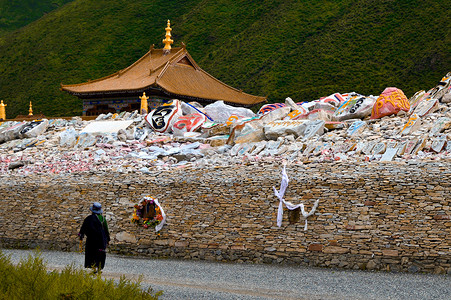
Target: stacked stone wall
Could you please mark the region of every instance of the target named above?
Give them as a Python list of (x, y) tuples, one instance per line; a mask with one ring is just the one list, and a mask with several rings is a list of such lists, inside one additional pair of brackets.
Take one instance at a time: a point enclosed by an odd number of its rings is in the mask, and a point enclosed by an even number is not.
[[(449, 161), (432, 162), (390, 163), (333, 163), (290, 165), (287, 170), (290, 181), (284, 198), (294, 204), (303, 203), (309, 212), (315, 200), (320, 200), (315, 213), (308, 218), (308, 228), (305, 232), (303, 216), (292, 225), (288, 219), (296, 215), (285, 209), (281, 228), (276, 226), (278, 200), (274, 195), (273, 186), (279, 189), (281, 178), (281, 165), (246, 165), (198, 169), (181, 169), (169, 171), (156, 171), (149, 174), (96, 173), (90, 172), (67, 175), (17, 176), (12, 174), (0, 176), (0, 246), (7, 247), (54, 249), (68, 251), (78, 251), (77, 232), (93, 201), (101, 202), (108, 220), (111, 234), (110, 252), (144, 256), (238, 262), (295, 264), (309, 266), (420, 272), (451, 273), (451, 170)], [(158, 198), (167, 215), (167, 223), (157, 235), (154, 230), (136, 226), (130, 222), (134, 206), (145, 194)]]

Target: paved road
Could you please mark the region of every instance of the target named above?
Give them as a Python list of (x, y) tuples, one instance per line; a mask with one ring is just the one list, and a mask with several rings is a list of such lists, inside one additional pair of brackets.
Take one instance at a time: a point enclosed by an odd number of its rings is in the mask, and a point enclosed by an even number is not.
[[(199, 261), (161, 260), (146, 258), (137, 258), (118, 256), (109, 254), (103, 274), (105, 278), (118, 278), (123, 275), (132, 280), (143, 274), (142, 287), (150, 286), (155, 290), (164, 290), (164, 295), (159, 299), (244, 299), (248, 300), (263, 299), (311, 299), (315, 300), (344, 299), (394, 299), (398, 300), (407, 299), (451, 299), (451, 275), (400, 274), (379, 272), (342, 271), (323, 269), (269, 265), (230, 264)], [(57, 252), (43, 251), (41, 255), (51, 269), (61, 269), (72, 263), (77, 266), (83, 266), (84, 256), (79, 253)], [(10, 255), (14, 263), (34, 252), (27, 250), (2, 250), (5, 254)]]

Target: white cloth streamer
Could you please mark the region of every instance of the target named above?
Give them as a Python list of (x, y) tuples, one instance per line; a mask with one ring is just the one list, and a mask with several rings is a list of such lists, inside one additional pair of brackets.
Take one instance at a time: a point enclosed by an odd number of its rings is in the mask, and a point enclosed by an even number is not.
[(275, 194), (275, 196), (279, 198), (279, 203), (277, 219), (277, 226), (281, 228), (283, 216), (283, 203), (290, 211), (295, 209), (300, 208), (302, 215), (305, 219), (305, 223), (304, 230), (307, 230), (307, 218), (313, 214), (314, 214), (319, 203), (319, 200), (316, 200), (313, 207), (311, 211), (307, 213), (304, 208), (304, 205), (301, 203), (297, 205), (293, 205), (292, 203), (288, 202), (283, 199), (286, 189), (288, 185), (289, 181), (288, 177), (286, 173), (286, 167), (287, 166), (283, 165), (282, 176), (281, 186), (278, 192), (275, 187), (273, 187)]
[(162, 229), (162, 228), (166, 221), (166, 215), (163, 209), (159, 203), (160, 202), (156, 199), (154, 199), (155, 204), (160, 208), (160, 211), (162, 215), (163, 219), (155, 228), (156, 232), (157, 232)]

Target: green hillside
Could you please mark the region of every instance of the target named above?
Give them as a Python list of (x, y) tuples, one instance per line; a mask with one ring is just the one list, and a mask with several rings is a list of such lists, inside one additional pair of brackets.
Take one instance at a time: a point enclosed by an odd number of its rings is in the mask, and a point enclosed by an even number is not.
[(0, 0), (0, 35), (4, 34), (22, 27), (40, 18), (44, 15), (61, 6), (73, 0)]
[(395, 86), (402, 89), (408, 97), (418, 90), (432, 88), (451, 68), (451, 21), (445, 0), (377, 0), (349, 0), (335, 1), (313, 0), (273, 0), (249, 1), (226, 0), (214, 1), (76, 0), (48, 14), (39, 20), (19, 30), (3, 36), (0, 42), (0, 97), (7, 105), (7, 118), (27, 113), (29, 100), (33, 101), (34, 113), (41, 112), (48, 116), (81, 115), (82, 103), (77, 98), (60, 91), (60, 83), (78, 83), (108, 75), (130, 65), (147, 52), (151, 44), (161, 49), (167, 19), (170, 19), (175, 46), (179, 46), (182, 41), (186, 43), (188, 51), (203, 69), (228, 84), (249, 93), (269, 97), (270, 102), (281, 102), (288, 96), (297, 101), (309, 101), (336, 92), (355, 92), (378, 95), (388, 86)]

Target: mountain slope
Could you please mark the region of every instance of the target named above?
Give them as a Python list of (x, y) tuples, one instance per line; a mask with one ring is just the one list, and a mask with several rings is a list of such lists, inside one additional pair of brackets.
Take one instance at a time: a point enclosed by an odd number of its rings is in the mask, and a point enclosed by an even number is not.
[(56, 9), (73, 0), (38, 0), (40, 1), (32, 0), (0, 0), (0, 35), (1, 35), (7, 32), (13, 31), (29, 24), (55, 9)]
[(60, 83), (78, 83), (108, 75), (130, 65), (148, 51), (151, 44), (161, 49), (167, 19), (171, 20), (173, 38), (177, 47), (183, 40), (187, 45), (187, 49), (201, 67), (212, 75), (230, 85), (256, 95), (268, 96), (271, 102), (280, 102), (289, 96), (297, 101), (308, 101), (336, 92), (356, 91), (362, 94), (380, 94), (386, 86), (395, 86), (402, 89), (409, 98), (416, 90), (432, 88), (451, 67), (451, 29), (445, 1), (392, 0), (344, 0), (340, 1), (310, 0), (263, 0), (258, 2), (225, 0), (215, 1), (170, 1), (76, 0), (24, 28), (5, 36), (0, 44), (0, 97), (8, 105), (7, 114), (9, 118), (26, 113), (31, 99), (35, 113), (41, 112), (48, 116), (81, 114), (81, 101), (59, 90)]

